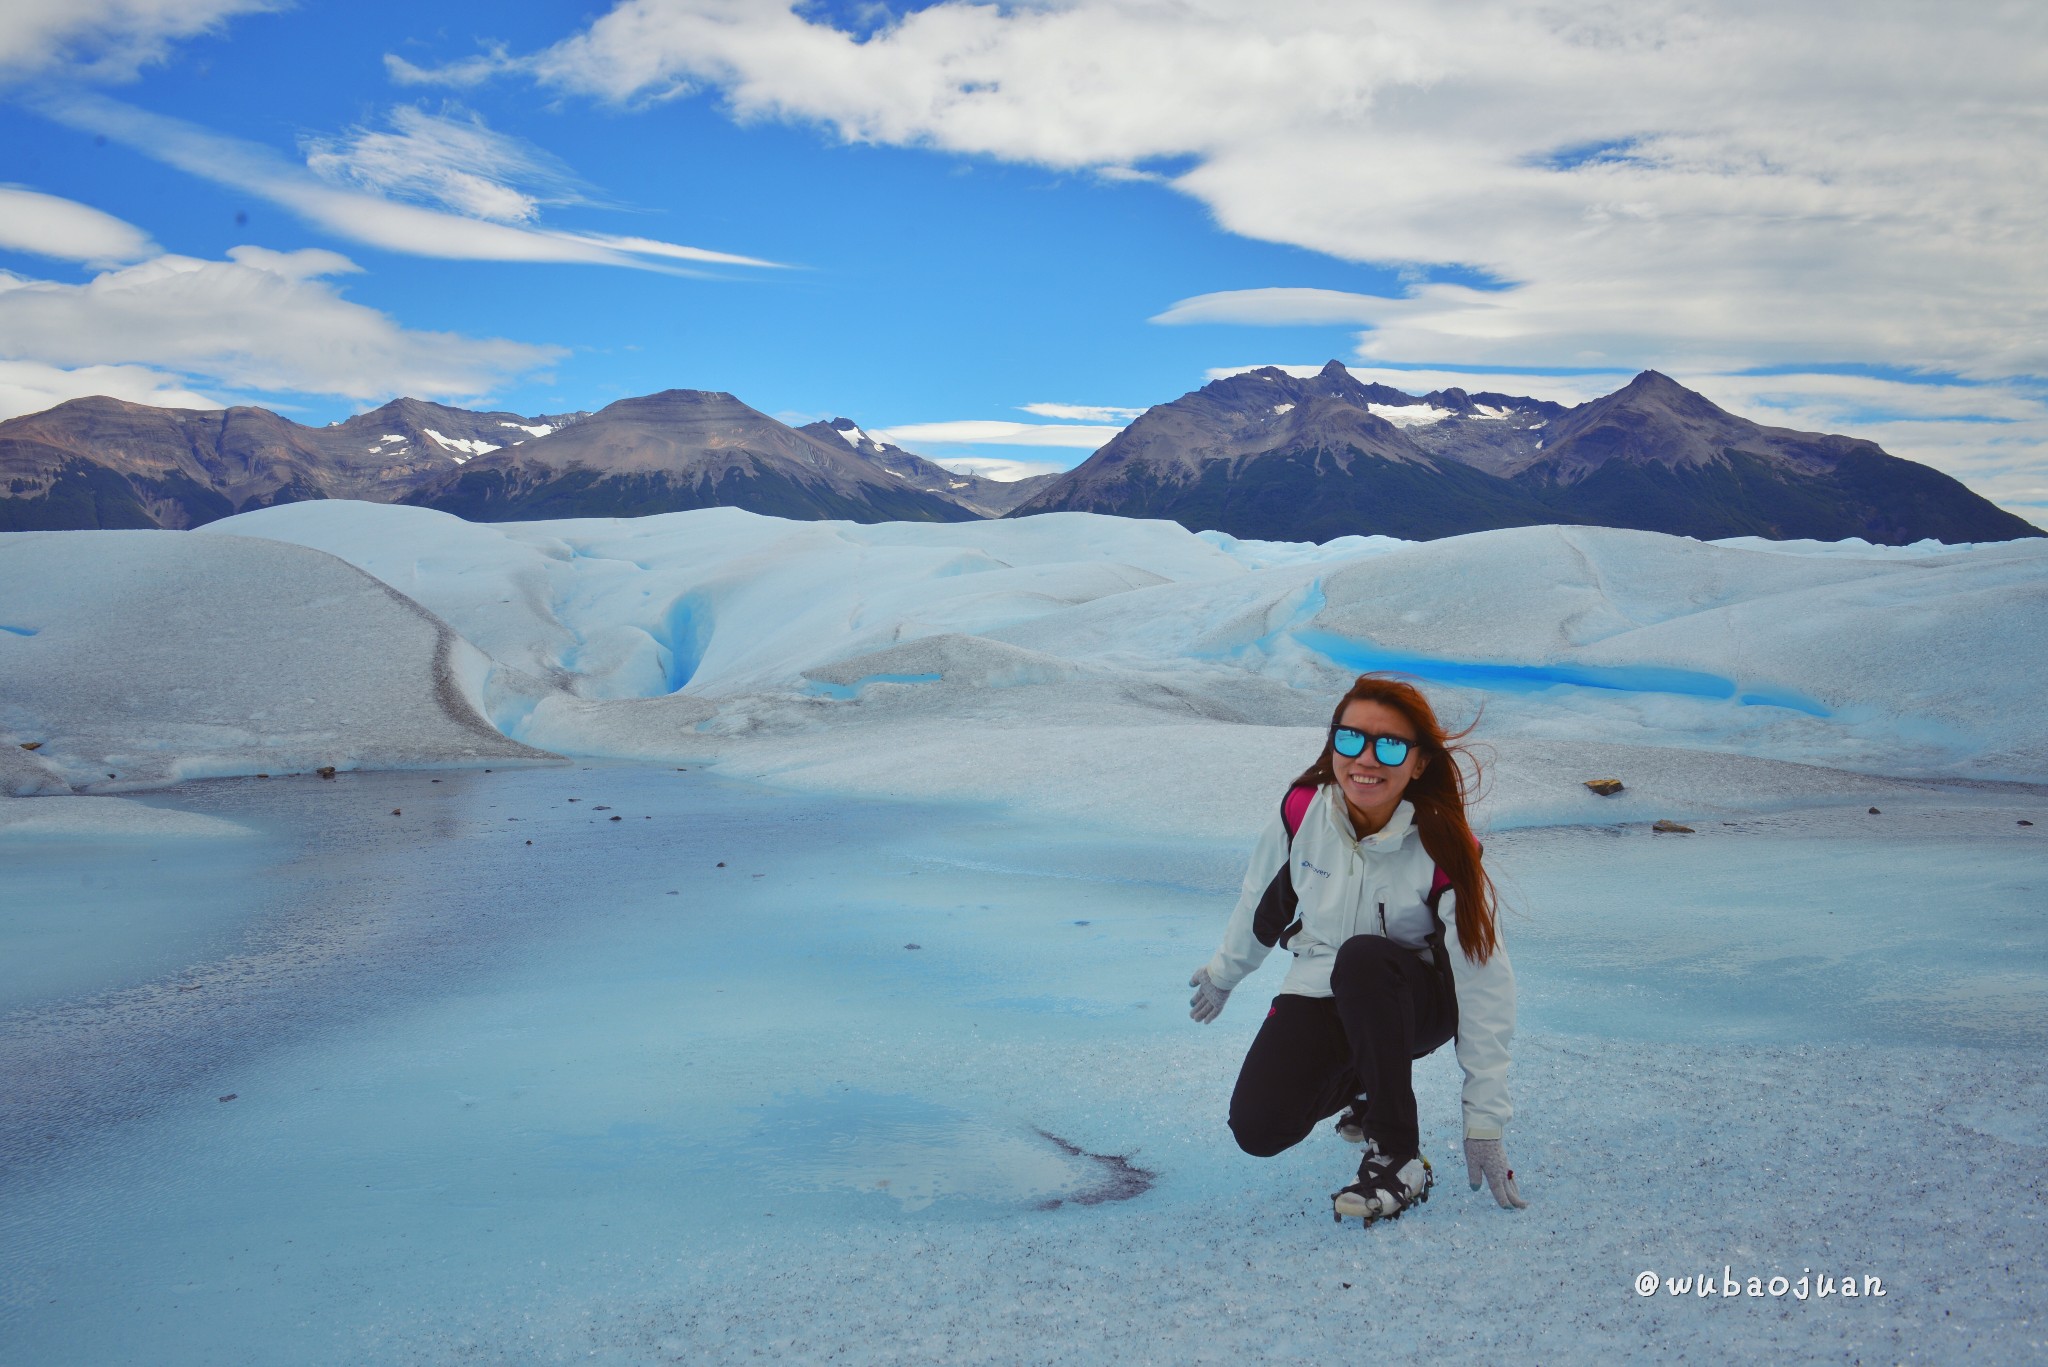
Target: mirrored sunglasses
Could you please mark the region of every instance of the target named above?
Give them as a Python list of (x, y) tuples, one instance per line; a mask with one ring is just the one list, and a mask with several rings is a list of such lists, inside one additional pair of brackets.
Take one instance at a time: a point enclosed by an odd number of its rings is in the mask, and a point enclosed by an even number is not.
[(1389, 735), (1372, 735), (1356, 729), (1339, 726), (1332, 730), (1332, 746), (1339, 755), (1354, 759), (1363, 753), (1368, 743), (1372, 745), (1375, 759), (1381, 764), (1392, 767), (1404, 762), (1414, 744), (1406, 738)]

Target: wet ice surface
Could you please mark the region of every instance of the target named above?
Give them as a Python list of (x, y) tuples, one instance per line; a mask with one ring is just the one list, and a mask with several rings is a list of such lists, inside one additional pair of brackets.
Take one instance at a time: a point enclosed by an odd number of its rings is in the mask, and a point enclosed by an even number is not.
[[(2042, 1238), (2043, 855), (2038, 793), (1935, 793), (1880, 817), (1791, 813), (1654, 838), (1641, 829), (1504, 831), (1489, 839), (1521, 915), (1507, 924), (1524, 993), (1510, 1153), (1535, 1204), (1516, 1216), (1467, 1194), (1456, 1161), (1457, 1073), (1448, 1056), (1417, 1071), (1426, 1145), (1441, 1182), (1434, 1201), (1402, 1222), (1368, 1232), (1328, 1221), (1326, 1193), (1347, 1179), (1354, 1151), (1321, 1135), (1271, 1162), (1240, 1156), (1222, 1125), (1231, 1079), (1281, 966), (1269, 965), (1209, 1029), (1185, 1020), (1186, 974), (1213, 949), (1244, 850), (1212, 842), (1129, 839), (1004, 816), (988, 808), (854, 804), (644, 766), (189, 784), (152, 800), (228, 818), (265, 833), (163, 883), (165, 905), (140, 908), (137, 843), (123, 863), (44, 849), (35, 880), (9, 884), (0, 1040), (0, 1344), (26, 1362), (1328, 1361), (1359, 1351), (1554, 1361), (1666, 1354), (1690, 1344), (1704, 1357), (2039, 1360), (2048, 1241)], [(1643, 1269), (1884, 1277), (1881, 1301), (1638, 1299)], [(76, 925), (51, 977), (24, 972), (23, 946), (62, 919), (11, 895), (57, 898)]]

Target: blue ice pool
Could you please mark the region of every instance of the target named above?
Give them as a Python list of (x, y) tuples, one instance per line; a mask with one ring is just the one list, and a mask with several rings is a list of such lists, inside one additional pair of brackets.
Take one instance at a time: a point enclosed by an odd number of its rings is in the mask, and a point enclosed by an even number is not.
[(1562, 686), (1635, 693), (1659, 693), (1716, 700), (1732, 700), (1742, 705), (1783, 707), (1824, 718), (1832, 714), (1824, 705), (1793, 690), (1766, 684), (1739, 685), (1735, 680), (1707, 672), (1651, 665), (1611, 666), (1573, 664), (1528, 665), (1450, 660), (1395, 650), (1328, 632), (1308, 630), (1292, 633), (1299, 643), (1344, 667), (1362, 672), (1391, 671), (1438, 683), (1504, 692), (1527, 693)]

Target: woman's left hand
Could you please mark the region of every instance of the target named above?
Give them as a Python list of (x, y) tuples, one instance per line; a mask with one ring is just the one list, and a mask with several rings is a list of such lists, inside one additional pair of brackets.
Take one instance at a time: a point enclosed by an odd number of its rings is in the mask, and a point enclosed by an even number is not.
[(1190, 1017), (1197, 1022), (1206, 1024), (1215, 1020), (1221, 1013), (1230, 994), (1229, 990), (1219, 988), (1211, 981), (1206, 964), (1190, 978), (1189, 985), (1196, 989), (1190, 1003)]
[(1503, 1142), (1499, 1139), (1476, 1139), (1467, 1137), (1464, 1143), (1470, 1189), (1477, 1192), (1483, 1176), (1499, 1206), (1508, 1209), (1524, 1209), (1529, 1203), (1520, 1196), (1514, 1173), (1505, 1158)]

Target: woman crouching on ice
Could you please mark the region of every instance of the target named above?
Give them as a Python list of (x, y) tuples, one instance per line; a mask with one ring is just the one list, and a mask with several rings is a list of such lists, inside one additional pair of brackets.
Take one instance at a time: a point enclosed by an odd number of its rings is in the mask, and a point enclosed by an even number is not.
[[(1261, 836), (1219, 951), (1191, 980), (1193, 1019), (1213, 1022), (1231, 992), (1278, 944), (1295, 960), (1242, 1065), (1228, 1119), (1239, 1146), (1254, 1156), (1271, 1157), (1302, 1141), (1322, 1119), (1343, 1111), (1336, 1132), (1364, 1149), (1356, 1181), (1333, 1194), (1335, 1218), (1391, 1219), (1428, 1196), (1434, 1176), (1421, 1151), (1410, 1064), (1453, 1038), (1464, 1075), (1463, 1114), (1468, 1180), (1475, 1191), (1483, 1175), (1501, 1207), (1524, 1207), (1501, 1141), (1511, 1110), (1505, 1084), (1515, 1012), (1515, 980), (1495, 922), (1492, 888), (1466, 814), (1465, 756), (1417, 688), (1394, 680), (1365, 675), (1340, 700), (1319, 760), (1299, 778)], [(1455, 920), (1458, 949), (1446, 951), (1445, 924)]]

